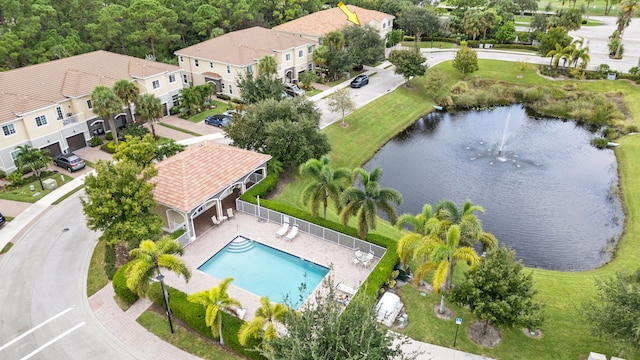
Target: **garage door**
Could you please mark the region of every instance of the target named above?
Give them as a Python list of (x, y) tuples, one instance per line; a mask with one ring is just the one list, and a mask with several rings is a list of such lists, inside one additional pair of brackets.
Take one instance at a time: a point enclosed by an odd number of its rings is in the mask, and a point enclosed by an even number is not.
[(68, 146), (69, 146), (69, 152), (72, 152), (79, 149), (86, 147), (86, 143), (83, 132), (82, 133), (66, 138)]
[(57, 155), (62, 153), (59, 143), (56, 143), (52, 144), (42, 148), (40, 149), (42, 150), (46, 149), (49, 150), (48, 156), (53, 157)]

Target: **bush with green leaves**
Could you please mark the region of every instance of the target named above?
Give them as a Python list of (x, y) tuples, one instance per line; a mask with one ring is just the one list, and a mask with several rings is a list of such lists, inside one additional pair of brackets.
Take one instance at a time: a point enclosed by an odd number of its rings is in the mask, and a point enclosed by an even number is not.
[(105, 140), (109, 141), (113, 140), (113, 133), (111, 132), (107, 132), (105, 135)]
[(116, 259), (115, 250), (115, 246), (109, 245), (105, 243), (104, 264), (104, 270), (106, 275), (108, 279), (112, 280), (117, 270), (115, 263)]
[(118, 269), (115, 273), (112, 280), (112, 284), (115, 293), (120, 299), (124, 301), (128, 304), (132, 304), (136, 302), (139, 298), (137, 294), (129, 289), (126, 284), (126, 272), (129, 266), (129, 262)]
[(92, 147), (94, 147), (102, 145), (103, 143), (102, 139), (98, 136), (95, 136), (91, 138), (89, 145)]
[(23, 178), (23, 174), (20, 170), (16, 170), (7, 176), (7, 180), (11, 183), (9, 184), (14, 187), (18, 187), (22, 186), (25, 182)]

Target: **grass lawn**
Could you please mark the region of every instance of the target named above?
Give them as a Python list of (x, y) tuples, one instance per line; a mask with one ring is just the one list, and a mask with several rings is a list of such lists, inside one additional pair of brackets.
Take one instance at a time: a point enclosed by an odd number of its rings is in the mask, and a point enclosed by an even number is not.
[[(449, 42), (431, 41), (421, 41), (419, 42), (418, 43), (418, 47), (421, 48), (440, 48), (444, 49), (457, 48), (459, 47), (454, 43)], [(407, 47), (415, 47), (416, 42), (412, 41), (403, 41), (400, 45)]]
[(189, 118), (188, 120), (195, 123), (198, 123), (204, 120), (206, 117), (222, 113), (235, 107), (229, 105), (227, 102), (220, 101), (218, 100), (214, 100), (215, 105), (216, 103), (216, 108), (206, 110)]
[(200, 336), (191, 331), (187, 331), (183, 326), (173, 321), (174, 333), (171, 334), (166, 320), (164, 316), (154, 311), (146, 311), (138, 317), (137, 322), (151, 332), (165, 341), (187, 352), (204, 359), (219, 360), (240, 360), (245, 358), (234, 354), (234, 353), (220, 346), (216, 343)]
[[(619, 164), (620, 185), (627, 216), (624, 234), (618, 244), (616, 257), (608, 264), (599, 269), (583, 272), (564, 272), (536, 269), (531, 269), (541, 299), (546, 305), (546, 321), (541, 329), (543, 334), (540, 339), (532, 339), (524, 335), (520, 328), (502, 328), (502, 343), (491, 349), (479, 347), (470, 341), (466, 334), (466, 328), (473, 320), (473, 316), (467, 311), (448, 304), (464, 322), (458, 335), (457, 348), (464, 351), (481, 354), (500, 359), (583, 359), (592, 351), (616, 356), (614, 345), (593, 335), (580, 314), (579, 303), (595, 295), (594, 278), (602, 276), (611, 276), (618, 270), (631, 271), (637, 269), (640, 256), (640, 190), (637, 180), (640, 176), (640, 135), (630, 135), (617, 140), (621, 145), (615, 149)], [(424, 89), (425, 79), (421, 77), (411, 81), (413, 88), (403, 87), (370, 103), (351, 114), (345, 120), (350, 126), (344, 130), (338, 122), (324, 129), (332, 146), (331, 156), (335, 166), (351, 168), (363, 165), (387, 141), (432, 108), (432, 102)], [(448, 347), (452, 346), (455, 324), (434, 318), (431, 306), (439, 301), (439, 297), (434, 295), (422, 296), (409, 285), (400, 290), (409, 314), (409, 325), (403, 332), (415, 339)], [(574, 80), (553, 81), (537, 76), (533, 65), (521, 74), (514, 63), (489, 60), (479, 60), (480, 69), (469, 78), (490, 78), (518, 85), (534, 86), (538, 85), (559, 86)], [(578, 83), (580, 90), (615, 91), (624, 92), (626, 102), (634, 117), (627, 124), (640, 124), (640, 92), (636, 86), (624, 81), (590, 81)], [(285, 203), (304, 209), (299, 197), (308, 180), (295, 175), (292, 180), (274, 200)], [(376, 232), (398, 240), (402, 233), (380, 219)], [(449, 61), (436, 66), (449, 75), (449, 85), (460, 80), (460, 76), (452, 67)], [(327, 216), (335, 221), (338, 217), (332, 208)], [(621, 356), (629, 359), (640, 354), (627, 354)]]
[(87, 297), (91, 296), (108, 284), (108, 279), (104, 269), (105, 261), (104, 263), (105, 253), (105, 241), (100, 240), (95, 247), (91, 258), (87, 278)]
[[(54, 190), (42, 189), (39, 181), (35, 180), (26, 184), (19, 188), (13, 189), (3, 189), (0, 193), (0, 198), (8, 200), (21, 201), (21, 202), (34, 203), (50, 193)], [(54, 179), (59, 187), (72, 180), (73, 178), (63, 173), (56, 173), (46, 177), (42, 177), (43, 181), (47, 179)], [(35, 190), (34, 192), (29, 189), (32, 184)]]

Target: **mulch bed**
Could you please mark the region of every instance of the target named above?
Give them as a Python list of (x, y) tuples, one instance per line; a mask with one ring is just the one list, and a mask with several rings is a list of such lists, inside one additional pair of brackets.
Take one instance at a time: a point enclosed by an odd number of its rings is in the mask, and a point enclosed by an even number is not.
[(501, 339), (500, 331), (495, 327), (487, 324), (486, 332), (487, 333), (483, 334), (483, 330), (485, 323), (476, 321), (469, 325), (467, 330), (467, 334), (472, 341), (477, 344), (486, 347), (494, 347), (500, 343)]

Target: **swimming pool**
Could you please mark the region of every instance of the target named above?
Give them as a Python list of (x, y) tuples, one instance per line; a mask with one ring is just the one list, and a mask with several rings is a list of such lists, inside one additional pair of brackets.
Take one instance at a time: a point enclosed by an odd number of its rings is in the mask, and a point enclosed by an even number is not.
[(328, 273), (329, 269), (325, 267), (241, 236), (238, 236), (204, 263), (197, 268), (201, 271), (219, 279), (230, 277), (234, 279), (231, 284), (235, 285), (259, 296), (268, 296), (271, 301), (283, 303), (286, 296), (293, 307), (298, 308), (302, 303), (300, 299), (300, 287), (302, 283), (306, 283), (306, 288), (303, 293), (303, 299), (306, 299)]

